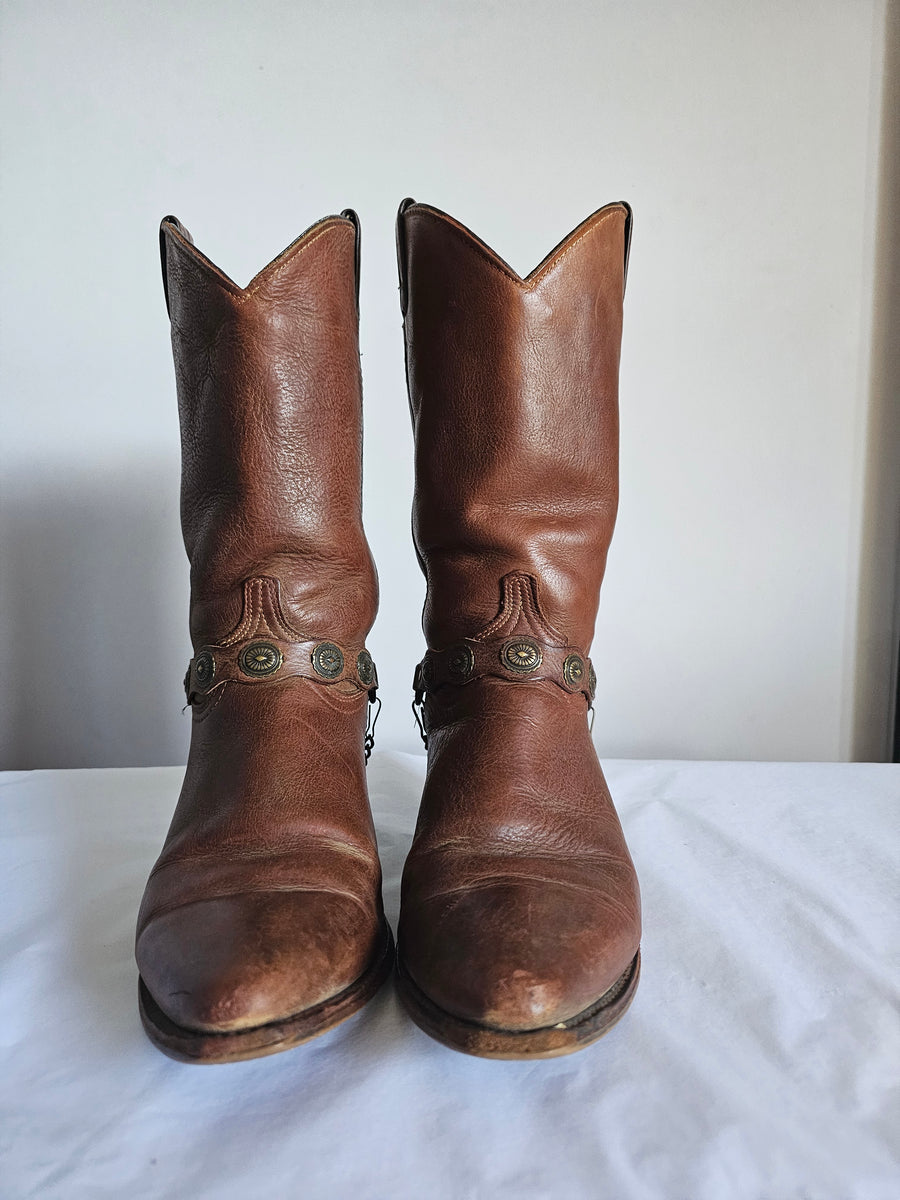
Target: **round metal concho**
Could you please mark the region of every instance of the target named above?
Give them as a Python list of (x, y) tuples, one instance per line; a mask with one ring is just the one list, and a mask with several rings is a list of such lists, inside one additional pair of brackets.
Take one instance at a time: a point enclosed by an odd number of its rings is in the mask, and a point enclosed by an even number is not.
[(569, 687), (575, 689), (580, 688), (583, 682), (585, 674), (585, 666), (584, 661), (579, 654), (569, 654), (565, 660), (563, 666), (563, 676), (566, 683)]
[(362, 650), (357, 657), (357, 672), (360, 680), (365, 687), (370, 687), (374, 681), (375, 675), (375, 665), (370, 653), (366, 650)]
[(250, 677), (257, 678), (269, 676), (278, 671), (283, 662), (283, 656), (280, 650), (272, 644), (267, 642), (255, 642), (243, 648), (238, 657), (238, 664), (241, 672)]
[(433, 685), (435, 677), (435, 667), (434, 662), (430, 655), (426, 655), (421, 664), (420, 673), (422, 683), (425, 688), (429, 688)]
[(501, 662), (507, 668), (517, 673), (524, 674), (533, 673), (542, 663), (542, 652), (537, 642), (527, 638), (518, 638), (505, 644), (500, 653)]
[(213, 655), (208, 651), (203, 651), (196, 656), (194, 663), (194, 681), (197, 688), (202, 691), (207, 690), (212, 683), (215, 675), (215, 661)]
[(312, 665), (317, 674), (326, 679), (333, 679), (342, 674), (344, 667), (344, 655), (338, 646), (329, 642), (322, 642), (313, 649), (311, 656)]
[(448, 672), (453, 679), (463, 681), (469, 678), (473, 672), (475, 664), (475, 657), (471, 648), (465, 644), (453, 648), (448, 656), (447, 665)]

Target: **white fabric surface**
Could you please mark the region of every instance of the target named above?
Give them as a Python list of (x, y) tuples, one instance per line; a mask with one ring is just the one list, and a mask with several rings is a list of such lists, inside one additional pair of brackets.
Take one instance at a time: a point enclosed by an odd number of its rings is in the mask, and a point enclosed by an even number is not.
[[(0, 1196), (9, 1197), (301, 1198), (305, 1200), (456, 1200), (605, 1197), (674, 1200), (895, 1200), (900, 1194), (900, 1023), (898, 1019), (898, 831), (900, 768), (891, 766), (611, 762), (606, 769), (642, 882), (645, 923), (642, 981), (630, 1013), (598, 1045), (569, 1057), (533, 1063), (491, 1062), (462, 1056), (428, 1039), (402, 1013), (389, 985), (360, 1016), (302, 1048), (256, 1062), (214, 1067), (180, 1066), (151, 1047), (139, 1025), (132, 946), (134, 920), (145, 877), (159, 849), (180, 783), (180, 769), (65, 771), (0, 775), (2, 971), (0, 978)], [(395, 924), (402, 864), (411, 836), (424, 765), (418, 756), (375, 753), (369, 781), (385, 869), (388, 916)]]

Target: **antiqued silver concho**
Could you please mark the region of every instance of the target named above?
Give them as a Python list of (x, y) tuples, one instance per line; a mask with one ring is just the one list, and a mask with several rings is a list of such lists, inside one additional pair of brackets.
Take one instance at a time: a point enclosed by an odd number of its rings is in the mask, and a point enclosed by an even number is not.
[(202, 691), (207, 690), (212, 683), (215, 675), (215, 661), (213, 655), (208, 651), (201, 651), (194, 660), (194, 681), (197, 688)]
[(317, 674), (326, 679), (335, 679), (344, 671), (344, 655), (338, 646), (329, 642), (321, 642), (313, 650), (311, 656), (312, 665)]
[(250, 677), (265, 677), (273, 674), (278, 671), (283, 662), (283, 653), (274, 645), (267, 642), (253, 642), (241, 650), (238, 659), (238, 664), (242, 673)]
[(464, 681), (472, 675), (475, 665), (475, 658), (474, 653), (468, 645), (462, 644), (453, 648), (448, 655), (447, 666), (449, 675), (455, 680)]
[(537, 642), (532, 639), (521, 637), (508, 642), (502, 647), (500, 654), (501, 663), (509, 669), (517, 673), (524, 674), (532, 673), (542, 664), (542, 651)]
[(370, 687), (374, 681), (375, 675), (375, 665), (371, 655), (368, 651), (364, 649), (359, 654), (357, 658), (357, 672), (360, 680), (365, 687)]
[(580, 655), (574, 653), (567, 656), (563, 664), (563, 677), (568, 686), (574, 689), (580, 688), (584, 679), (585, 673), (585, 666), (584, 661)]

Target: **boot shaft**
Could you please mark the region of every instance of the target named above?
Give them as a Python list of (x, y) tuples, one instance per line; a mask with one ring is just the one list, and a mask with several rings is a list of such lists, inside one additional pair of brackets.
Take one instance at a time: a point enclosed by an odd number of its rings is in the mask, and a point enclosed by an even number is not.
[[(414, 540), (429, 585), (423, 621), (429, 645), (440, 649), (489, 625), (514, 583), (525, 605), (532, 577), (542, 622), (563, 641), (587, 648), (592, 638), (600, 589), (618, 504), (618, 368), (631, 212), (626, 204), (610, 204), (586, 219), (524, 280), (466, 228), (440, 211), (407, 200), (401, 207), (397, 228), (409, 395), (416, 442), (416, 484), (413, 519)], [(511, 576), (502, 597), (500, 581)]]
[(374, 620), (378, 587), (361, 520), (362, 409), (358, 338), (358, 222), (350, 212), (316, 223), (242, 289), (193, 246), (189, 233), (173, 217), (163, 220), (160, 235), (164, 283), (171, 322), (182, 444), (182, 529), (191, 568), (191, 631), (195, 646), (232, 630), (241, 619), (245, 581), (267, 576), (279, 580), (281, 604), (288, 622), (306, 635), (360, 643)]

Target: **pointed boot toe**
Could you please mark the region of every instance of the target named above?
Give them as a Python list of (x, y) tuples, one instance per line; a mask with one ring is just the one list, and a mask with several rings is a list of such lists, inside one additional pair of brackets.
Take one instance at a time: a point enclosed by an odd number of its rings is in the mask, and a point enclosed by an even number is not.
[(190, 1031), (225, 1034), (298, 1018), (356, 985), (384, 953), (384, 930), (366, 918), (353, 898), (331, 893), (286, 892), (233, 896), (185, 905), (151, 920), (138, 941), (137, 957), (142, 979), (157, 1006), (171, 1022)]
[(423, 995), (450, 1016), (497, 1033), (533, 1033), (574, 1020), (597, 1003), (629, 969), (637, 950), (632, 922), (619, 922), (617, 912), (574, 893), (571, 889), (542, 883), (504, 882), (415, 906), (420, 919), (407, 921), (400, 930), (403, 971)]

